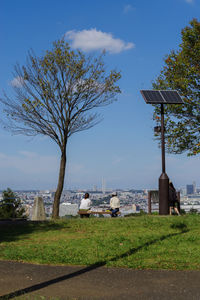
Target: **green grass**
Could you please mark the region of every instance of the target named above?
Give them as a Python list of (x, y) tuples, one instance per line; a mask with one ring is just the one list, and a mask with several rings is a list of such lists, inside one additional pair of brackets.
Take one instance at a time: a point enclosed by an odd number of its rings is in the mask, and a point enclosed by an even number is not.
[(72, 265), (93, 265), (97, 264), (112, 267), (126, 267), (138, 269), (158, 269), (195, 270), (200, 269), (200, 215), (187, 215), (180, 217), (173, 216), (169, 217), (155, 216), (147, 216), (114, 219), (108, 218), (70, 219), (63, 221), (50, 222), (7, 225), (0, 225), (0, 260), (11, 260), (43, 264)]

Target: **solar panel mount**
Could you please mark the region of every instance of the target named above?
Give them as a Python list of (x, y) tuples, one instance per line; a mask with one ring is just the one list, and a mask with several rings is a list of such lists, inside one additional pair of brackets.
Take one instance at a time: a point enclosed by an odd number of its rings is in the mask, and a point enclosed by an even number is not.
[(183, 104), (183, 101), (181, 97), (178, 92), (179, 91), (173, 90), (142, 90), (140, 91), (144, 99), (147, 104)]

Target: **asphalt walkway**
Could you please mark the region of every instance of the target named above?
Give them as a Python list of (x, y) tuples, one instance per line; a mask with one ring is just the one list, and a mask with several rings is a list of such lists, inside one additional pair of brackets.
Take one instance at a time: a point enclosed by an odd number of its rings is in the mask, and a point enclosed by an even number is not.
[(5, 299), (57, 299), (78, 300), (115, 299), (149, 299), (171, 299), (191, 299), (200, 300), (200, 271), (179, 271), (157, 270), (136, 270), (121, 268), (108, 268), (98, 265), (94, 265), (87, 267), (55, 266), (41, 265), (36, 265), (16, 262), (0, 261), (0, 300)]

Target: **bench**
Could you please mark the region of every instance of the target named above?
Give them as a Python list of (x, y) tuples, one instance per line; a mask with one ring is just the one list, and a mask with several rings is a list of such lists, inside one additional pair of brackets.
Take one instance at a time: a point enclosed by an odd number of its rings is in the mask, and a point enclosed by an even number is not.
[[(87, 210), (89, 211), (85, 210), (79, 210), (78, 213), (80, 215), (84, 215), (82, 214), (86, 215), (84, 214), (93, 215), (97, 214), (100, 215), (108, 214), (110, 215), (112, 214), (111, 211), (93, 211)], [(120, 211), (115, 214), (120, 215), (121, 215)]]

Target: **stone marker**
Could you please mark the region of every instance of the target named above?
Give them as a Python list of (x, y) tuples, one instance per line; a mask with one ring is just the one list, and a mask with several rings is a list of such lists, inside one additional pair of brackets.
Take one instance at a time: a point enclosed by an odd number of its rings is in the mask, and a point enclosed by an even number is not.
[(44, 203), (42, 197), (35, 197), (34, 203), (32, 216), (32, 220), (37, 221), (41, 221), (46, 220), (45, 210), (44, 207)]

